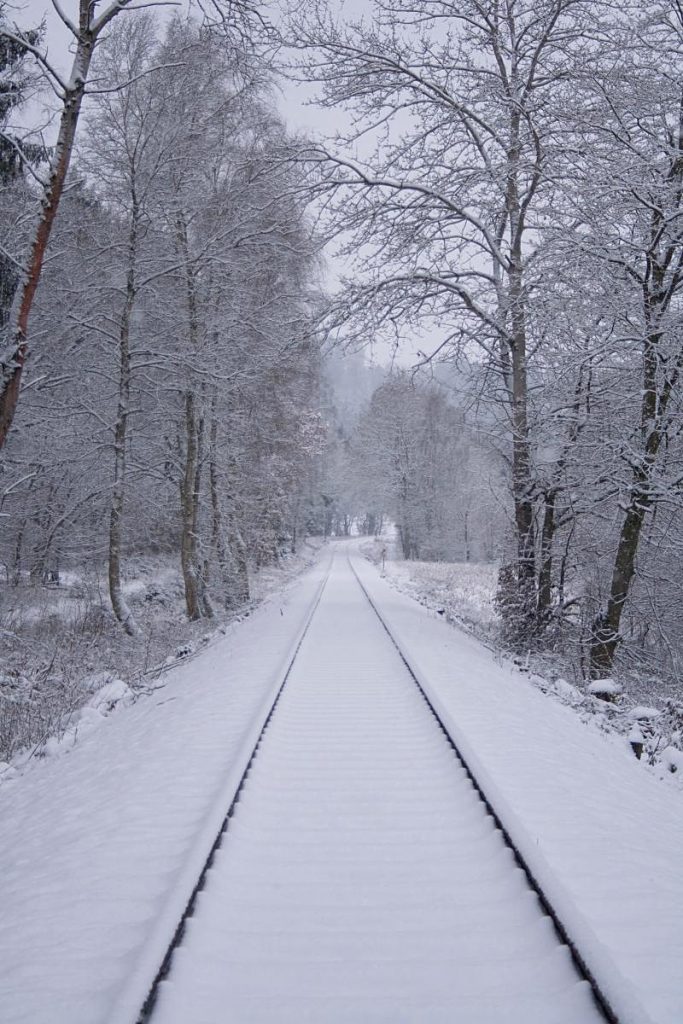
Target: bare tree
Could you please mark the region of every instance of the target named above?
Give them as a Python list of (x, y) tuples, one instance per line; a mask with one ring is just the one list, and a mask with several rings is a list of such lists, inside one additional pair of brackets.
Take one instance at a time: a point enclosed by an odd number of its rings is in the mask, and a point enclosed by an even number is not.
[(593, 623), (590, 650), (591, 674), (596, 677), (610, 672), (621, 640), (622, 615), (635, 577), (638, 553), (648, 520), (660, 502), (670, 501), (681, 479), (667, 455), (679, 432), (679, 402), (683, 361), (681, 296), (683, 292), (683, 76), (681, 72), (683, 21), (679, 4), (668, 3), (643, 10), (632, 23), (613, 26), (611, 59), (603, 74), (599, 69), (586, 79), (574, 124), (590, 155), (587, 170), (575, 192), (578, 227), (573, 241), (595, 278), (609, 282), (604, 311), (615, 323), (612, 352), (615, 390), (623, 393), (623, 427), (611, 454), (615, 464), (609, 479), (615, 485), (622, 517), (613, 542), (614, 555), (605, 603)]
[[(60, 103), (59, 128), (48, 174), (42, 185), (40, 212), (31, 244), (12, 334), (0, 360), (0, 449), (4, 446), (17, 406), (23, 370), (28, 350), (29, 320), (54, 224), (62, 197), (73, 152), (81, 109), (86, 91), (98, 92), (97, 87), (88, 88), (91, 65), (96, 48), (108, 26), (122, 12), (135, 9), (131, 0), (115, 0), (101, 8), (101, 0), (79, 0), (78, 17), (75, 21), (66, 14), (57, 0), (52, 0), (55, 10), (73, 38), (73, 61), (70, 75), (65, 78), (32, 33), (23, 32), (17, 27), (11, 32), (4, 24), (0, 25), (0, 38), (34, 59)], [(206, 8), (214, 30), (235, 34), (241, 43), (249, 40), (253, 11), (251, 4), (242, 0), (215, 0)], [(153, 0), (148, 6), (163, 6), (168, 0)]]
[(148, 14), (115, 27), (99, 51), (96, 69), (99, 79), (109, 85), (95, 99), (86, 126), (86, 141), (82, 149), (85, 168), (97, 184), (97, 190), (115, 218), (119, 218), (122, 227), (120, 266), (123, 283), (117, 282), (115, 273), (111, 283), (119, 308), (111, 318), (111, 330), (115, 332), (118, 351), (118, 394), (113, 436), (114, 459), (111, 506), (109, 519), (108, 564), (109, 593), (115, 615), (129, 635), (138, 635), (139, 629), (122, 591), (121, 568), (132, 367), (131, 334), (135, 306), (149, 266), (142, 271), (143, 246), (149, 223), (151, 197), (161, 167), (169, 155), (164, 146), (165, 138), (160, 130), (163, 100), (147, 72), (153, 66), (157, 48), (152, 17)]
[[(536, 617), (537, 547), (535, 505), (537, 495), (529, 407), (529, 314), (546, 284), (538, 270), (543, 227), (550, 213), (564, 148), (556, 108), (564, 81), (575, 70), (592, 5), (574, 0), (481, 3), (477, 0), (392, 3), (376, 0), (371, 21), (341, 27), (319, 7), (294, 28), (295, 45), (305, 47), (307, 75), (323, 83), (325, 104), (346, 106), (354, 112), (353, 128), (317, 156), (321, 192), (340, 195), (335, 211), (343, 230), (353, 232), (351, 246), (360, 275), (331, 313), (330, 320), (348, 333), (355, 316), (367, 336), (369, 312), (373, 329), (385, 333), (418, 326), (436, 331), (439, 353), (450, 349), (467, 356), (477, 349), (495, 381), (494, 394), (506, 410), (516, 539), (516, 579), (522, 598), (521, 634), (529, 633)], [(363, 157), (348, 156), (353, 146)]]

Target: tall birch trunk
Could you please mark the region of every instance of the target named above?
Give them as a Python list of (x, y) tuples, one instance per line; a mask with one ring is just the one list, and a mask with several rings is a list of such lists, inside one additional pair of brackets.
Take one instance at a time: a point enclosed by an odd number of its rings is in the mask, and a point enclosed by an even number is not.
[(128, 262), (125, 299), (121, 318), (119, 338), (119, 389), (114, 441), (114, 468), (109, 530), (108, 567), (108, 577), (110, 598), (114, 614), (128, 635), (137, 636), (140, 632), (134, 617), (123, 595), (121, 583), (121, 552), (125, 491), (127, 426), (129, 411), (131, 370), (130, 363), (130, 326), (136, 295), (135, 269), (138, 240), (138, 208), (134, 197), (133, 200), (128, 245)]
[(16, 323), (8, 349), (3, 353), (0, 368), (0, 449), (4, 446), (17, 408), (23, 371), (28, 351), (29, 319), (41, 276), (48, 245), (60, 204), (73, 150), (78, 122), (90, 67), (97, 40), (102, 31), (132, 0), (114, 0), (100, 15), (96, 14), (95, 4), (87, 0), (79, 0), (78, 24), (72, 27), (75, 39), (75, 52), (69, 81), (62, 83), (44, 60), (40, 62), (51, 78), (57, 79), (58, 91), (63, 101), (57, 138), (48, 178), (41, 201), (41, 212), (35, 230), (19, 299)]
[(522, 611), (520, 626), (521, 640), (528, 631), (535, 614), (535, 594), (536, 578), (534, 511), (533, 505), (534, 489), (531, 466), (528, 412), (527, 349), (522, 239), (524, 230), (524, 222), (519, 191), (519, 180), (521, 151), (520, 134), (520, 114), (515, 108), (511, 116), (506, 202), (510, 234), (510, 251), (508, 273), (508, 306), (510, 321), (510, 384), (512, 443), (512, 484), (517, 546), (517, 572), (520, 607)]
[(195, 405), (195, 396), (191, 390), (185, 393), (185, 462), (183, 476), (181, 483), (181, 519), (182, 523), (181, 542), (181, 564), (185, 593), (187, 616), (192, 621), (201, 618), (200, 593), (196, 557), (197, 498), (195, 492), (199, 462), (198, 451), (197, 419)]

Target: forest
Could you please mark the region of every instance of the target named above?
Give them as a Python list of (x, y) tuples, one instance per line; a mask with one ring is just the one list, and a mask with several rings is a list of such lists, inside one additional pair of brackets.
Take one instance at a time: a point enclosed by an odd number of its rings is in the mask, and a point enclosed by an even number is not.
[[(331, 2), (274, 5), (218, 0), (181, 10), (119, 1), (80, 5), (76, 22), (54, 4), (71, 42), (59, 59), (39, 18), (28, 27), (5, 2), (0, 14), (0, 761), (46, 740), (105, 673), (145, 687), (152, 667), (191, 651), (232, 616), (249, 613), (266, 573), (294, 568), (324, 539), (361, 534), (406, 563), (488, 567), (495, 582), (490, 640), (519, 659), (538, 657), (580, 685), (613, 677), (656, 701), (683, 701), (683, 8), (678, 0), (459, 0), (373, 0), (354, 13)], [(282, 95), (295, 84), (312, 94), (325, 132), (292, 126)]]

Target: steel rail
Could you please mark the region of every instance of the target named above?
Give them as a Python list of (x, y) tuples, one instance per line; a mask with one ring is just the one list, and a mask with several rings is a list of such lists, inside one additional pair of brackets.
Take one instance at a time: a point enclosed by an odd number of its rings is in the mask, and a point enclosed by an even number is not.
[(150, 1021), (157, 998), (160, 984), (166, 979), (170, 972), (175, 951), (182, 942), (188, 919), (193, 916), (198, 895), (204, 888), (208, 873), (212, 866), (216, 853), (220, 849), (258, 751), (284, 689), (288, 681), (300, 650), (304, 642), (321, 599), (331, 572), (332, 564), (331, 560), (324, 578), (317, 590), (306, 616), (303, 627), (300, 631), (273, 696), (266, 716), (248, 760), (218, 831), (185, 907), (179, 919), (173, 935), (157, 971), (150, 984), (149, 990), (136, 1019), (136, 1024), (146, 1024)]
[(589, 984), (595, 1002), (608, 1024), (621, 1024), (620, 1019), (602, 988), (589, 964), (538, 880), (527, 860), (520, 851), (466, 758), (462, 753), (421, 682), (416, 672), (363, 583), (350, 558), (347, 556), (349, 566), (363, 594), (375, 614), (428, 707), (437, 724), (489, 814), (495, 823), (518, 865), (524, 873), (530, 888), (537, 896), (542, 907), (550, 919), (559, 938), (567, 946), (578, 974)]
[[(622, 1024), (576, 941), (570, 934), (525, 857), (520, 851), (466, 758), (462, 753), (410, 662), (362, 581), (349, 556), (347, 556), (349, 567), (364, 596), (398, 654), (410, 677), (415, 684), (437, 725), (462, 767), (486, 811), (490, 815), (517, 864), (524, 873), (528, 886), (536, 895), (540, 904), (552, 923), (559, 940), (568, 948), (578, 976), (589, 984), (595, 1004), (608, 1024)], [(273, 697), (266, 716), (229, 806), (160, 965), (149, 987), (149, 991), (137, 1017), (136, 1024), (150, 1024), (160, 985), (169, 975), (175, 951), (182, 942), (188, 919), (193, 915), (199, 893), (204, 889), (208, 874), (228, 829), (251, 769), (310, 627), (320, 602), (331, 571), (331, 564), (317, 591)]]

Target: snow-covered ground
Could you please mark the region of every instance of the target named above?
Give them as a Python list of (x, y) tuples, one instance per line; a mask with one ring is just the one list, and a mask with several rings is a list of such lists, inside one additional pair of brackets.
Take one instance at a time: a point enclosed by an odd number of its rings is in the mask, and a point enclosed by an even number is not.
[[(3, 1024), (134, 1024), (134, 994), (171, 929), (193, 870), (231, 796), (268, 694), (287, 660), (323, 574), (323, 563), (279, 597), (273, 597), (206, 651), (165, 675), (159, 688), (111, 715), (68, 750), (33, 764), (27, 772), (0, 787), (0, 1018)], [(675, 775), (658, 780), (650, 769), (636, 761), (625, 738), (587, 725), (568, 707), (545, 696), (522, 675), (475, 641), (382, 580), (373, 567), (357, 558), (358, 570), (490, 793), (493, 803), (616, 1000), (626, 1011), (623, 1024), (680, 1024), (683, 1019), (683, 796)], [(426, 1024), (417, 1009), (407, 1024)]]
[[(551, 697), (573, 708), (576, 714), (592, 726), (642, 743), (642, 762), (657, 768), (660, 774), (680, 771), (679, 779), (683, 782), (683, 704), (680, 699), (680, 686), (672, 688), (671, 682), (622, 671), (619, 679), (604, 680), (588, 685), (581, 675), (582, 666), (579, 659), (565, 656), (553, 651), (536, 651), (514, 658), (500, 650), (499, 621), (495, 606), (497, 583), (497, 564), (419, 562), (400, 559), (396, 546), (389, 544), (392, 557), (385, 560), (384, 576), (394, 587), (499, 652), (500, 659), (522, 665), (532, 683)], [(378, 553), (382, 547), (381, 542), (364, 542), (360, 548), (370, 560), (378, 564)], [(599, 699), (609, 691), (613, 699), (609, 702)]]
[(29, 759), (49, 753), (57, 744), (69, 746), (75, 734), (98, 720), (89, 708), (103, 709), (103, 703), (92, 691), (106, 684), (115, 683), (121, 696), (123, 684), (136, 693), (154, 681), (160, 668), (189, 656), (211, 642), (227, 624), (252, 611), (260, 601), (305, 570), (314, 561), (323, 541), (312, 537), (299, 546), (298, 554), (284, 554), (277, 565), (264, 566), (251, 575), (251, 599), (247, 605), (229, 612), (217, 605), (213, 619), (187, 622), (182, 578), (177, 558), (164, 555), (131, 557), (126, 563), (123, 588), (141, 632), (134, 640), (126, 635), (111, 612), (104, 566), (92, 566), (88, 570), (61, 572), (59, 586), (0, 584), (0, 781)]
[(549, 699), (514, 668), (499, 663), (494, 654), (379, 578), (375, 569), (358, 559), (358, 568), (410, 661), (433, 693), (449, 726), (484, 783), (499, 814), (594, 960), (619, 1002), (632, 1010), (620, 1019), (638, 1024), (682, 1024), (683, 1010), (683, 794), (674, 775), (661, 780), (635, 760), (626, 738), (591, 727), (569, 708)]
[(197, 854), (197, 845), (232, 786), (240, 748), (286, 660), (320, 580), (320, 566), (282, 593), (267, 600), (246, 620), (231, 627), (225, 637), (193, 661), (170, 671), (150, 694), (117, 711), (59, 756), (33, 761), (24, 774), (0, 786), (0, 1019), (3, 1024), (96, 1024), (109, 1020), (166, 909), (172, 905), (186, 867)]
[(494, 605), (497, 583), (498, 564), (422, 562), (418, 561), (388, 560), (385, 565), (386, 575), (402, 590), (433, 609), (441, 609), (450, 620), (471, 628), (480, 636), (492, 635), (497, 624), (497, 615)]

